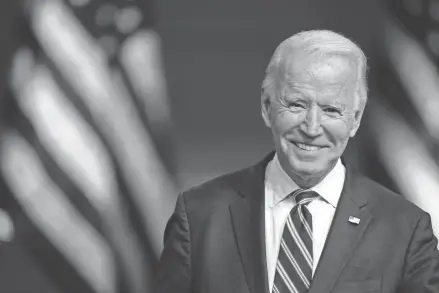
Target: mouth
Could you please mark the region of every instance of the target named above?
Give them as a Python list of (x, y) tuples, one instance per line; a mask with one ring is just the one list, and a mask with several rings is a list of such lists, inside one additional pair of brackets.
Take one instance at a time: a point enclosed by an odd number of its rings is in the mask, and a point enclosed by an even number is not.
[(316, 152), (325, 148), (326, 148), (325, 146), (321, 146), (308, 144), (297, 142), (290, 142), (294, 145), (301, 150), (312, 153), (312, 152)]

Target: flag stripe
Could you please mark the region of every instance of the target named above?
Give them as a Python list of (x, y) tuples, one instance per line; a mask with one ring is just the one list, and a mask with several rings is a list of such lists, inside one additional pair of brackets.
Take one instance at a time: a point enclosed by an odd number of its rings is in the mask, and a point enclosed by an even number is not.
[[(158, 159), (151, 140), (141, 122), (134, 107), (125, 91), (117, 88), (113, 76), (107, 74), (103, 65), (102, 51), (91, 44), (86, 33), (79, 27), (58, 1), (53, 0), (43, 7), (39, 7), (34, 20), (36, 34), (47, 54), (51, 56), (65, 76), (71, 78), (73, 87), (91, 110), (93, 116), (101, 118), (96, 122), (102, 129), (111, 142), (110, 147), (114, 148), (119, 163), (124, 171), (123, 174), (132, 192), (136, 204), (144, 211), (141, 216), (143, 225), (155, 236), (162, 236), (167, 216), (171, 212), (170, 195), (174, 193), (174, 188), (165, 178), (166, 170)], [(152, 237), (156, 241), (152, 244), (157, 254), (161, 251), (161, 237)], [(151, 200), (155, 202), (155, 206), (150, 205)]]
[[(439, 111), (439, 71), (427, 55), (424, 49), (418, 44), (416, 40), (411, 38), (399, 26), (392, 22), (387, 23), (386, 38), (386, 47), (389, 58), (401, 82), (401, 84), (408, 93), (411, 100), (430, 135), (439, 143), (439, 119), (436, 118)], [(418, 73), (413, 76), (413, 72)]]
[[(119, 57), (116, 62), (120, 71), (122, 80), (127, 84), (130, 96), (134, 97), (133, 102), (139, 111), (140, 116), (152, 138), (156, 149), (159, 156), (164, 163), (166, 170), (171, 174), (175, 174), (175, 160), (171, 137), (168, 135), (171, 128), (171, 120), (169, 110), (163, 109), (170, 106), (166, 96), (164, 80), (164, 76), (157, 61), (161, 60), (159, 53), (154, 51), (161, 49), (158, 44), (158, 37), (152, 30), (148, 30), (144, 33), (137, 33), (133, 36), (127, 39), (122, 46)], [(160, 76), (157, 78), (152, 78), (148, 81), (142, 81), (146, 79), (141, 68), (148, 68), (150, 66), (158, 67), (153, 72)], [(139, 58), (142, 60), (154, 59), (154, 62), (131, 62), (132, 56), (126, 57), (132, 50), (134, 55), (145, 55), (149, 54), (150, 56)], [(146, 39), (148, 37), (152, 39), (148, 41), (142, 41), (142, 38)], [(138, 83), (139, 90), (133, 87)], [(157, 81), (157, 86), (151, 84)], [(158, 112), (153, 111), (158, 106)], [(136, 81), (131, 79), (136, 77)], [(148, 49), (148, 45), (152, 47)]]
[[(15, 136), (25, 146), (21, 149), (34, 164), (26, 173), (38, 173), (33, 182), (38, 181), (43, 194), (30, 197), (31, 191), (16, 185), (22, 178), (8, 168), (9, 177), (5, 178), (20, 209), (11, 210), (15, 218), (26, 217), (41, 239), (42, 265), (50, 267), (50, 256), (58, 254), (57, 270), (48, 270), (49, 276), (57, 281), (62, 292), (69, 292), (69, 281), (76, 283), (73, 292), (103, 292), (146, 293), (152, 286), (153, 269), (162, 247), (162, 236), (166, 222), (172, 211), (175, 190), (165, 157), (170, 160), (165, 132), (169, 131), (169, 114), (163, 77), (159, 62), (159, 37), (148, 27), (150, 3), (133, 3), (94, 1), (35, 0), (26, 2), (23, 7), (26, 12), (22, 29), (26, 37), (20, 40), (21, 48), (14, 57), (9, 88), (13, 102), (8, 107), (13, 110), (8, 118), (8, 137), (0, 146), (2, 152), (11, 151), (9, 145)], [(114, 5), (116, 13), (105, 28), (95, 22), (104, 5)], [(127, 47), (143, 64), (122, 64), (120, 58)], [(82, 242), (89, 246), (82, 251), (93, 249), (98, 251), (86, 262), (84, 256), (70, 247), (76, 248)], [(21, 233), (29, 238), (22, 244), (30, 251), (34, 249), (32, 235)], [(132, 73), (141, 70), (151, 74), (134, 81)], [(98, 261), (112, 264), (98, 274), (96, 268)], [(48, 200), (53, 203), (51, 213), (42, 213)], [(59, 222), (49, 217), (56, 212), (63, 214)], [(112, 42), (112, 51), (102, 43), (104, 39)], [(93, 234), (89, 237), (79, 236), (75, 238), (78, 231)], [(42, 204), (28, 207), (29, 198)], [(56, 225), (68, 227), (60, 232)], [(28, 223), (19, 227), (22, 233)], [(73, 222), (65, 220), (73, 215)], [(134, 13), (137, 18), (128, 19)], [(144, 88), (139, 92), (139, 84)], [(60, 208), (53, 208), (56, 203)]]
[(38, 227), (76, 268), (81, 276), (98, 292), (115, 292), (114, 275), (114, 264), (109, 247), (95, 231), (75, 210), (70, 204), (61, 190), (51, 182), (44, 170), (36, 154), (23, 138), (16, 134), (11, 133), (3, 137), (1, 154), (2, 164), (2, 172), (8, 185), (27, 214)]
[[(47, 275), (60, 291), (64, 293), (96, 293), (77, 270), (69, 261), (38, 228), (34, 223), (32, 219), (28, 217), (26, 212), (18, 202), (16, 198), (9, 189), (4, 181), (4, 177), (0, 177), (0, 185), (2, 189), (2, 200), (5, 206), (7, 206), (9, 211), (14, 211), (11, 215), (14, 225), (15, 230), (14, 237), (14, 244), (22, 247), (35, 262), (43, 274)], [(26, 282), (24, 275), (22, 281)]]
[[(130, 191), (127, 185), (129, 184), (123, 176), (123, 170), (118, 163), (113, 165), (114, 170), (115, 182), (118, 182), (120, 193), (127, 196), (123, 196), (119, 199), (122, 208), (127, 210), (127, 218), (129, 222), (127, 225), (131, 225), (136, 233), (143, 248), (143, 256), (147, 263), (154, 263), (158, 260), (158, 256), (154, 254), (151, 245), (150, 236), (146, 234), (146, 231), (143, 225), (143, 221), (138, 206), (129, 195)], [(108, 146), (111, 142), (100, 128), (95, 124), (96, 120), (91, 112), (85, 103), (64, 78), (54, 63), (42, 53), (42, 57), (44, 62), (53, 74), (53, 78), (66, 94), (66, 96), (74, 106), (81, 113), (82, 117), (93, 129), (100, 140), (104, 142), (104, 146), (112, 162), (118, 162), (116, 154)], [(59, 181), (61, 182), (65, 182), (65, 178)], [(71, 187), (66, 186), (67, 190)], [(93, 224), (95, 222), (90, 219)]]
[[(116, 233), (119, 235), (113, 235), (113, 241), (121, 247), (120, 251), (123, 256), (123, 264), (128, 276), (132, 278), (133, 292), (141, 292), (144, 277), (138, 274), (145, 271), (138, 257), (132, 255), (141, 256), (140, 249), (136, 248), (137, 244), (132, 241), (133, 236), (122, 232), (130, 230), (128, 224), (122, 225), (124, 217), (117, 214), (120, 204), (117, 200), (117, 189), (108, 156), (104, 148), (86, 124), (67, 101), (63, 94), (53, 81), (47, 69), (42, 66), (37, 66), (41, 68), (35, 69), (35, 80), (26, 86), (24, 91), (17, 95), (25, 112), (32, 118), (32, 123), (39, 131), (40, 137), (46, 140), (46, 146), (52, 149), (52, 154), (75, 180), (76, 184), (81, 187), (83, 193), (93, 204), (105, 221), (110, 224), (106, 232), (111, 235)], [(77, 163), (87, 164), (82, 166)]]
[(35, 71), (33, 80), (24, 87), (20, 87), (25, 90), (16, 89), (16, 95), (22, 110), (31, 121), (44, 147), (49, 150), (51, 155), (80, 188), (96, 209), (101, 209), (105, 210), (114, 198), (115, 187), (112, 175), (112, 168), (107, 154), (100, 142), (90, 128), (67, 100), (64, 95), (54, 82), (48, 70), (40, 65)]
[(152, 30), (142, 30), (131, 36), (126, 40), (121, 49), (119, 57), (123, 66), (127, 73), (135, 91), (141, 102), (142, 109), (147, 115), (148, 119), (154, 123), (167, 123), (170, 118), (169, 107), (165, 91), (164, 76), (159, 63), (161, 59), (160, 52), (160, 43), (157, 33)]
[[(18, 119), (23, 126), (16, 126), (23, 130), (45, 159), (43, 162), (47, 170), (55, 170), (50, 173), (55, 182), (61, 182), (65, 191), (69, 194), (69, 199), (88, 220), (89, 222), (95, 224), (99, 230), (103, 229), (98, 225), (101, 221), (97, 212), (83, 195), (79, 196), (80, 192), (74, 184), (70, 182), (63, 170), (61, 170), (53, 159), (40, 143), (36, 136), (32, 131), (32, 125), (28, 122), (26, 117), (22, 117)], [(137, 207), (130, 196), (124, 196), (119, 199), (121, 210), (127, 209), (127, 215), (125, 215), (128, 221), (125, 225), (132, 226), (138, 237), (141, 242), (143, 254), (140, 254), (146, 263), (155, 263), (158, 259), (151, 248), (150, 239), (141, 223), (142, 221), (138, 213)], [(54, 64), (49, 59), (45, 58), (43, 52), (41, 62), (47, 65), (51, 72), (53, 72), (53, 77), (55, 81), (66, 93), (66, 97), (81, 113), (83, 118), (93, 129), (98, 137), (107, 145), (107, 139), (103, 135), (101, 130), (95, 126), (92, 115), (86, 106), (76, 93), (64, 79)], [(113, 165), (115, 178), (112, 179), (118, 183), (121, 194), (128, 195), (129, 191), (123, 178), (121, 168), (117, 165)], [(106, 150), (111, 158), (111, 162), (117, 162), (116, 158), (113, 152), (107, 148)], [(151, 283), (151, 281), (144, 275), (145, 282)], [(125, 280), (122, 278), (121, 282)]]
[(371, 105), (375, 113), (374, 121), (371, 125), (375, 133), (375, 142), (378, 148), (380, 157), (391, 177), (395, 180), (405, 196), (411, 201), (426, 211), (430, 213), (435, 234), (439, 235), (439, 215), (436, 209), (439, 204), (439, 168), (431, 157), (427, 150), (415, 133), (397, 114), (385, 109), (379, 104)]
[[(437, 10), (439, 6), (429, 0), (421, 4), (415, 1), (411, 1), (411, 6), (399, 0), (391, 0), (388, 17), (384, 24), (383, 45), (386, 60), (381, 62), (375, 81), (378, 88), (376, 98), (370, 103), (371, 115), (369, 122), (373, 134), (372, 139), (375, 143), (376, 152), (380, 161), (375, 163), (380, 171), (383, 183), (394, 189), (429, 213), (432, 218), (432, 223), (435, 234), (439, 234), (439, 215), (433, 207), (439, 205), (439, 197), (437, 197), (439, 169), (436, 158), (439, 141), (439, 135), (437, 130), (439, 126), (439, 120), (436, 114), (439, 110), (438, 93), (439, 72), (438, 67), (439, 53), (437, 44), (431, 43), (431, 36), (437, 35), (437, 15), (432, 14), (432, 8)], [(423, 6), (430, 9), (419, 9)]]
[(30, 121), (22, 114), (17, 105), (15, 105), (15, 115), (18, 122), (15, 126), (18, 131), (22, 134), (24, 139), (33, 146), (35, 152), (42, 158), (41, 163), (45, 170), (50, 176), (55, 184), (62, 183), (63, 190), (71, 204), (75, 206), (85, 219), (102, 235), (105, 233), (102, 226), (102, 222), (96, 209), (91, 203), (90, 200), (82, 195), (78, 187), (73, 183), (71, 179), (57, 163), (51, 155), (41, 143)]

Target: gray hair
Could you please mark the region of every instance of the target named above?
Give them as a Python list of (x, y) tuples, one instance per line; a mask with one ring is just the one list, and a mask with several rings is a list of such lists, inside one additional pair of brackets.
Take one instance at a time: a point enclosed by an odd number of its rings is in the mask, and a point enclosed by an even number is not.
[(267, 67), (262, 85), (263, 99), (266, 94), (271, 98), (276, 95), (276, 91), (283, 79), (279, 78), (284, 70), (282, 66), (287, 55), (292, 52), (292, 49), (299, 49), (310, 54), (310, 56), (346, 56), (356, 62), (357, 67), (356, 102), (357, 109), (364, 109), (367, 101), (367, 94), (368, 90), (367, 83), (367, 59), (360, 47), (350, 40), (342, 35), (328, 30), (311, 30), (298, 33), (283, 41), (276, 49)]

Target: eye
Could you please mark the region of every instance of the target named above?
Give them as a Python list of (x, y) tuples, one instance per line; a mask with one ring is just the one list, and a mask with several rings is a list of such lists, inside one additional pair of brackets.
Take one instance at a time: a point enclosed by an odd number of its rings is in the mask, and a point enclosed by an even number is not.
[(323, 110), (326, 113), (332, 114), (336, 114), (340, 115), (341, 113), (342, 112), (338, 109), (333, 107), (328, 107)]
[(300, 109), (305, 109), (305, 106), (303, 104), (296, 102), (291, 102), (288, 104), (289, 108), (293, 108), (297, 109), (302, 108)]

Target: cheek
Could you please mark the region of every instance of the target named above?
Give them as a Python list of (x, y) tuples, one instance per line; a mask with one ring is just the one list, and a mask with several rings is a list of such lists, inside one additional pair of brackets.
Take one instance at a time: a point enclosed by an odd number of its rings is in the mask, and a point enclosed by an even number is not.
[(272, 125), (272, 130), (277, 134), (282, 136), (300, 124), (299, 117), (297, 117), (291, 113), (284, 111), (283, 112), (279, 112), (274, 115), (275, 119), (271, 121)]
[(334, 121), (329, 122), (331, 123), (326, 123), (325, 127), (328, 138), (332, 140), (334, 144), (339, 145), (344, 145), (348, 140), (350, 136), (350, 132), (352, 128), (352, 123), (346, 120), (338, 120)]

